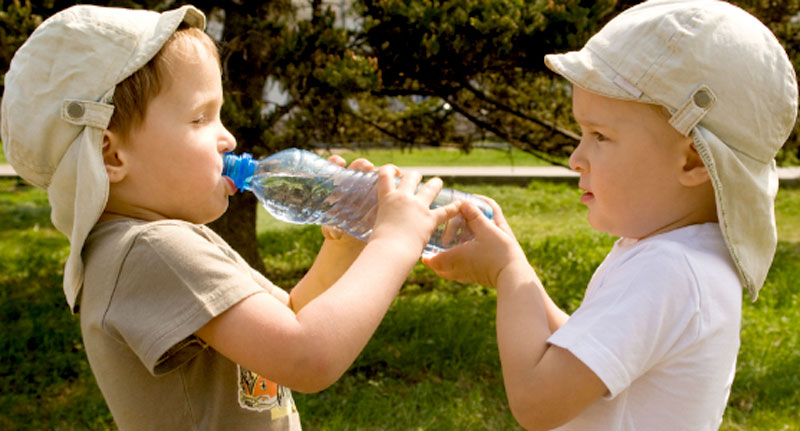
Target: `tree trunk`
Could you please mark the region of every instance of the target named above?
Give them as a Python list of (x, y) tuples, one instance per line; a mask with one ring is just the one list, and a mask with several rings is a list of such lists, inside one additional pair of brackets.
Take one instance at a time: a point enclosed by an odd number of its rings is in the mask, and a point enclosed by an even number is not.
[(223, 216), (208, 225), (212, 229), (228, 242), (230, 246), (240, 254), (247, 261), (249, 265), (263, 274), (267, 271), (260, 256), (256, 234), (256, 211), (257, 199), (253, 194), (249, 193), (239, 193), (229, 198), (229, 208)]

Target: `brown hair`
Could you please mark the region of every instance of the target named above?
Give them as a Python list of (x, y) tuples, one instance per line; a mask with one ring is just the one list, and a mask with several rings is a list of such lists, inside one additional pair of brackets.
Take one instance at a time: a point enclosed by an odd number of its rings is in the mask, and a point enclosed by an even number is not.
[[(189, 58), (197, 54), (202, 55), (204, 51), (213, 56), (216, 61), (220, 63), (219, 53), (214, 42), (206, 33), (199, 29), (183, 24), (174, 32), (159, 51), (148, 63), (116, 86), (113, 97), (114, 112), (107, 128), (116, 132), (126, 138), (133, 127), (138, 127), (143, 123), (149, 102), (164, 89), (165, 81), (170, 73), (170, 64), (177, 58)], [(199, 46), (206, 50), (195, 49)]]

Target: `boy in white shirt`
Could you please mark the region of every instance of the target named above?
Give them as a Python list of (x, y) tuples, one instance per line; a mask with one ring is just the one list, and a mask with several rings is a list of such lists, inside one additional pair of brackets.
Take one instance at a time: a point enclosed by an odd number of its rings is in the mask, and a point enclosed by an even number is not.
[(546, 65), (573, 83), (573, 111), (583, 137), (570, 158), (570, 166), (581, 174), (582, 202), (588, 206), (588, 220), (594, 228), (621, 237), (592, 277), (581, 306), (569, 317), (553, 303), (524, 255), (496, 203), (494, 224), (468, 203), (461, 210), (476, 236), (474, 241), (424, 261), (443, 277), (495, 286), (498, 295), (497, 318), (498, 343), (509, 404), (517, 420), (528, 429), (603, 430), (715, 430), (720, 425), (734, 375), (739, 341), (742, 285), (755, 301), (771, 263), (777, 241), (773, 208), (777, 179), (774, 157), (791, 132), (797, 113), (796, 73), (779, 42), (757, 19), (731, 4), (715, 0), (678, 1), (653, 0), (639, 4), (616, 17), (577, 52), (545, 56)]

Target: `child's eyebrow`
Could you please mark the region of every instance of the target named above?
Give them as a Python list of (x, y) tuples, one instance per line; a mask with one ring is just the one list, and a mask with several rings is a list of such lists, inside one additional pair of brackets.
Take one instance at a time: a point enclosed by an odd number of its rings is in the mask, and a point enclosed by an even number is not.
[(214, 108), (223, 104), (214, 97), (208, 97), (210, 98), (202, 97), (190, 104), (192, 110), (197, 111), (208, 110), (206, 109)]
[(599, 127), (606, 126), (602, 123), (588, 118), (577, 116), (579, 115), (573, 115), (575, 121), (580, 124), (583, 125), (593, 127)]

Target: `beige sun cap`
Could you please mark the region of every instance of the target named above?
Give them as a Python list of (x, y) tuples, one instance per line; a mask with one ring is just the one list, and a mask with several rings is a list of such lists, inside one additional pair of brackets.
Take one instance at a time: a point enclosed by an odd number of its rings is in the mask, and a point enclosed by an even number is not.
[(152, 11), (79, 5), (68, 8), (48, 18), (37, 28), (15, 54), (5, 77), (5, 86), (0, 114), (3, 147), (8, 161), (22, 178), (36, 186), (47, 190), (53, 225), (70, 239), (70, 253), (65, 266), (63, 287), (69, 307), (74, 311), (83, 280), (83, 264), (81, 253), (84, 242), (103, 211), (108, 198), (109, 184), (102, 156), (103, 134), (113, 113), (112, 97), (115, 86), (147, 63), (161, 48), (182, 22), (201, 29), (205, 29), (205, 15), (195, 7), (187, 6), (162, 13)]
[(778, 184), (775, 156), (793, 130), (798, 110), (798, 95), (796, 74), (786, 53), (779, 42), (766, 26), (745, 11), (724, 1), (708, 0), (651, 0), (632, 7), (614, 18), (579, 51), (544, 56), (546, 65), (579, 87), (603, 96), (665, 106), (671, 113), (670, 124), (683, 135), (691, 137), (710, 174), (715, 193), (720, 227), (743, 284), (754, 301), (765, 280), (775, 252), (777, 241), (774, 207)]

